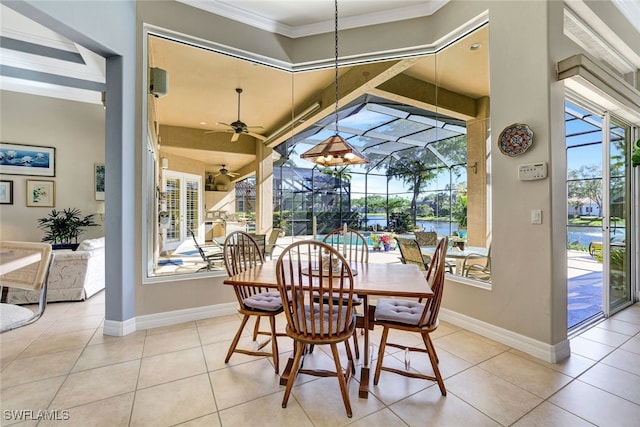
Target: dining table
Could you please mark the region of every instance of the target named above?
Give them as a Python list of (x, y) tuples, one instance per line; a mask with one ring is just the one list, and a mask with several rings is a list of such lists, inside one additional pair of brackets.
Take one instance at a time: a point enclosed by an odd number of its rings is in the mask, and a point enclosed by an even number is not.
[[(363, 326), (364, 347), (359, 389), (359, 397), (368, 398), (369, 376), (371, 358), (369, 347), (369, 331), (373, 329), (373, 319), (375, 307), (369, 304), (369, 297), (428, 298), (432, 297), (433, 293), (425, 277), (425, 272), (420, 270), (417, 265), (409, 264), (364, 263), (352, 262), (351, 267), (354, 272), (353, 283), (354, 294), (358, 295), (363, 301), (363, 313), (358, 314), (358, 326)], [(233, 286), (246, 285), (254, 285), (269, 288), (277, 288), (276, 267), (277, 259), (246, 270), (224, 280), (224, 284)], [(286, 385), (294, 359), (290, 357), (280, 379), (280, 385)]]
[[(464, 250), (456, 246), (448, 247), (445, 258), (454, 260), (456, 264), (456, 275), (463, 275), (463, 262), (467, 257), (474, 258), (482, 258), (488, 256), (488, 248), (471, 246), (465, 246)], [(435, 246), (421, 246), (420, 249), (423, 255), (433, 256), (436, 248)]]

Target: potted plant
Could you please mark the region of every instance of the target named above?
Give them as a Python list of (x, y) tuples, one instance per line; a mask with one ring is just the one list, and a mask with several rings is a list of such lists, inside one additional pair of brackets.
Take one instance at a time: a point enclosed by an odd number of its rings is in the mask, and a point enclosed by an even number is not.
[(93, 221), (93, 214), (83, 216), (78, 208), (67, 208), (60, 211), (53, 209), (46, 217), (38, 219), (38, 228), (44, 230), (45, 234), (41, 241), (46, 242), (51, 242), (54, 249), (70, 249), (75, 250), (78, 246), (78, 238), (84, 231), (86, 227), (99, 225)]
[(635, 167), (640, 166), (640, 139), (638, 139), (635, 143), (633, 147), (632, 158), (632, 163), (633, 167)]
[(457, 234), (459, 237), (464, 239), (466, 237), (467, 221), (467, 194), (458, 196), (455, 206), (454, 205), (453, 215), (458, 225), (458, 232)]

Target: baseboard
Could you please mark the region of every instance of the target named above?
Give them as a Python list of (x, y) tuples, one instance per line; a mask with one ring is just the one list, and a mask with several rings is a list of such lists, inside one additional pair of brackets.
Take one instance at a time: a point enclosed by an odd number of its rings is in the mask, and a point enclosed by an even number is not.
[(172, 311), (140, 316), (122, 322), (109, 320), (105, 320), (103, 331), (104, 335), (122, 336), (141, 330), (165, 326), (210, 318), (236, 314), (238, 307), (237, 303), (226, 303), (222, 304)]
[(136, 317), (136, 329), (140, 330), (166, 326), (192, 321), (235, 314), (237, 313), (238, 307), (237, 301), (233, 303), (227, 303), (172, 311), (140, 316)]
[(119, 336), (123, 336), (127, 335), (136, 331), (136, 319), (132, 318), (121, 322), (122, 321), (105, 320), (103, 328), (103, 335)]
[(447, 322), (496, 341), (531, 355), (542, 360), (552, 363), (556, 363), (570, 356), (570, 347), (569, 340), (566, 339), (556, 344), (551, 345), (514, 332), (447, 309), (441, 308), (439, 313), (440, 319)]

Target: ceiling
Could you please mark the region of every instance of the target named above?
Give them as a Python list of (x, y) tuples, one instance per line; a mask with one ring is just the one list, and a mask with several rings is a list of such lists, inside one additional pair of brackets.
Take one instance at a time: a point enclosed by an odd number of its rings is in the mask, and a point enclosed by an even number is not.
[[(158, 124), (197, 129), (205, 140), (221, 141), (231, 137), (226, 133), (204, 133), (209, 130), (225, 130), (217, 122), (230, 123), (238, 119), (238, 100), (235, 88), (242, 88), (240, 115), (242, 121), (251, 126), (260, 126), (254, 132), (274, 137), (268, 141), (272, 145), (285, 139), (273, 135), (280, 129), (290, 127), (292, 117), (312, 108), (317, 101), (320, 105), (306, 117), (307, 124), (299, 123), (302, 129), (333, 112), (334, 69), (329, 69), (291, 74), (277, 69), (164, 39), (156, 39), (150, 43), (150, 64), (167, 70), (169, 75), (169, 95), (157, 99)], [(0, 25), (2, 73), (0, 80), (3, 89), (101, 104), (101, 91), (105, 89), (104, 59), (0, 4)], [(286, 1), (262, 1), (182, 0), (187, 4), (292, 37), (299, 37), (333, 30), (333, 0)], [(476, 98), (488, 95), (488, 27), (458, 42), (439, 55), (438, 64), (451, 65), (445, 69), (439, 65), (439, 87), (447, 88), (465, 97)], [(340, 28), (348, 28), (432, 14), (449, 0), (390, 1), (340, 0)], [(354, 66), (340, 70), (341, 79), (349, 73), (361, 76), (356, 83), (341, 82), (341, 105), (373, 90), (376, 96), (387, 95), (395, 97), (395, 101), (424, 106), (418, 101), (389, 89), (381, 90), (384, 80), (377, 77), (375, 63), (368, 66)], [(215, 150), (216, 144), (211, 144), (205, 151), (201, 147), (168, 149), (213, 165), (226, 164), (228, 169), (236, 171), (254, 160), (253, 156)], [(404, 65), (394, 75), (426, 82), (434, 81), (436, 72), (433, 57), (426, 57)], [(472, 43), (480, 43), (482, 48), (474, 53), (468, 49)], [(369, 74), (375, 82), (368, 81)], [(473, 79), (467, 77), (471, 71)]]

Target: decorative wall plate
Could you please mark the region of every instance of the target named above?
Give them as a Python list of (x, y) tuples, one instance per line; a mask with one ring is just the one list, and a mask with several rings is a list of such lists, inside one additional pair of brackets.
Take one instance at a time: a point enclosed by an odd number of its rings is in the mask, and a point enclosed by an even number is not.
[(509, 156), (518, 156), (524, 153), (533, 144), (533, 132), (528, 125), (515, 123), (505, 128), (501, 133), (499, 137), (498, 145), (502, 153)]

